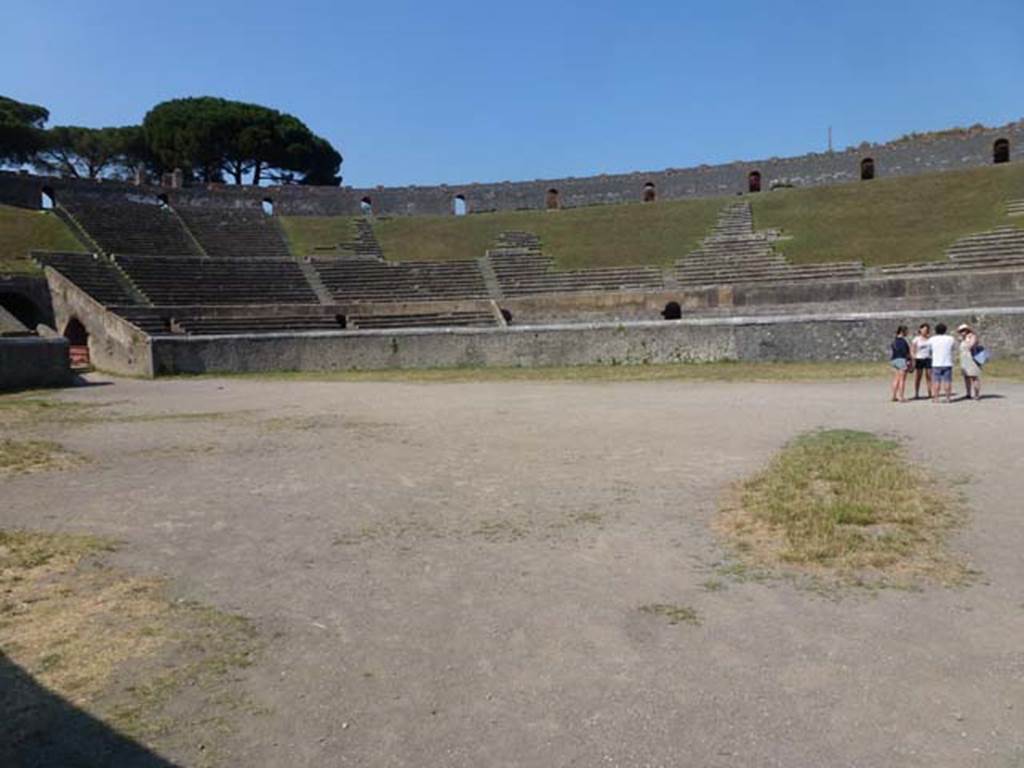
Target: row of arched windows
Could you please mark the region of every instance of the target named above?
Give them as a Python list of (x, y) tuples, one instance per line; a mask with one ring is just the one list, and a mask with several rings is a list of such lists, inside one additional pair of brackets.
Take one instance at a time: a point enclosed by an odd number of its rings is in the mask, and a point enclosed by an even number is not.
[[(1005, 138), (999, 138), (993, 143), (992, 154), (992, 164), (1001, 164), (1010, 162), (1010, 141)], [(860, 180), (870, 180), (875, 178), (876, 173), (875, 160), (871, 157), (865, 157), (860, 162)], [(758, 169), (748, 173), (747, 188), (749, 193), (756, 193), (762, 191), (762, 174)], [(464, 194), (456, 194), (452, 201), (452, 213), (457, 216), (465, 215), (470, 211)], [(556, 210), (561, 207), (559, 191), (555, 188), (548, 188), (545, 199), (545, 209)], [(53, 209), (55, 203), (55, 196), (51, 187), (43, 187), (41, 194), (40, 207), (45, 210)], [(648, 181), (643, 186), (641, 200), (645, 203), (654, 202), (657, 197), (655, 183)], [(373, 201), (368, 195), (360, 199), (360, 208), (364, 215), (373, 215)], [(272, 198), (264, 198), (261, 202), (262, 211), (270, 217), (275, 212)], [(161, 206), (167, 206), (167, 195), (158, 195), (158, 201)]]
[[(1010, 144), (1008, 139), (1001, 138), (994, 141), (992, 159), (993, 164), (999, 164), (1008, 163), (1010, 159)], [(860, 162), (860, 180), (871, 180), (875, 178), (876, 172), (875, 160), (871, 157), (865, 157)], [(760, 171), (755, 170), (748, 173), (748, 192), (753, 193), (760, 192), (762, 188), (762, 177)]]

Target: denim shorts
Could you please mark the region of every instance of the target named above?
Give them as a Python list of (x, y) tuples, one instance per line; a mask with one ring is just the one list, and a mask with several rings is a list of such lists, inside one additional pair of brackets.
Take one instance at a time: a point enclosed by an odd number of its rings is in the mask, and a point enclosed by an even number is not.
[(898, 371), (905, 371), (909, 369), (909, 360), (902, 358), (894, 358), (890, 360), (891, 367)]
[(942, 367), (933, 367), (932, 370), (933, 380), (937, 383), (952, 383), (952, 367), (944, 366)]

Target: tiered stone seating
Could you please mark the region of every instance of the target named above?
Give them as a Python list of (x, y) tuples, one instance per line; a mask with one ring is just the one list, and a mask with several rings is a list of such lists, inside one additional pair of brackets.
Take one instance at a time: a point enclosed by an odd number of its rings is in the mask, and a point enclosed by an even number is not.
[(324, 285), (337, 301), (395, 301), (454, 300), (488, 298), (487, 289), (478, 265), (470, 261), (432, 262), (387, 262), (374, 257), (343, 257), (335, 259), (314, 259), (312, 263)]
[(881, 272), (886, 275), (917, 274), (928, 272), (944, 272), (953, 270), (1019, 268), (1024, 267), (1024, 229), (1012, 226), (1004, 226), (980, 233), (969, 235), (959, 239), (947, 250), (948, 259), (943, 261), (900, 265), (882, 268)]
[(772, 247), (768, 233), (754, 233), (750, 206), (746, 202), (728, 205), (721, 213), (714, 229), (698, 249), (679, 260), (675, 266), (675, 277), (679, 284), (689, 286), (737, 283), (837, 279), (862, 277), (865, 271), (860, 262), (841, 262), (813, 265), (792, 265)]
[(199, 316), (175, 318), (175, 322), (188, 334), (202, 334), (209, 335), (247, 333), (296, 332), (326, 330), (340, 330), (343, 326), (337, 315), (278, 314), (226, 317)]
[(276, 221), (258, 209), (224, 208), (205, 208), (185, 206), (177, 206), (176, 211), (206, 253), (213, 257), (238, 258), (264, 257), (273, 258), (290, 258), (288, 246)]
[(610, 267), (571, 271), (560, 271), (555, 269), (554, 259), (539, 252), (529, 240), (522, 238), (502, 238), (499, 242), (520, 242), (526, 245), (522, 247), (501, 247), (489, 250), (487, 257), (503, 294), (508, 297), (534, 294), (595, 291), (644, 290), (661, 290), (664, 284), (662, 271), (656, 267)]
[(167, 309), (143, 306), (136, 306), (132, 307), (120, 307), (115, 310), (117, 314), (140, 329), (151, 335), (163, 335), (172, 333), (170, 316), (172, 315)]
[(553, 258), (542, 253), (540, 240), (534, 233), (520, 231), (507, 231), (499, 234), (496, 240), (497, 247), (488, 251), (487, 257), (503, 294), (510, 297), (534, 294), (591, 291), (646, 290), (660, 290), (665, 286), (662, 271), (656, 267), (609, 267), (570, 271), (557, 270)]
[(150, 255), (198, 255), (199, 251), (180, 220), (170, 208), (153, 203), (134, 201), (126, 197), (119, 199), (112, 196), (97, 202), (87, 196), (80, 197), (68, 193), (61, 196), (58, 209), (68, 216), (106, 253), (124, 253)]
[(49, 252), (33, 254), (39, 264), (53, 268), (100, 303), (108, 306), (123, 305), (131, 305), (139, 303), (131, 290), (126, 278), (108, 257), (90, 254)]
[(455, 311), (451, 312), (411, 313), (380, 315), (353, 315), (348, 318), (349, 328), (360, 329), (381, 329), (468, 326), (488, 327), (497, 325), (496, 320), (492, 313), (484, 311)]
[(1006, 209), (1007, 215), (1011, 217), (1024, 216), (1024, 199), (1019, 199), (1015, 200), (1011, 200), (1007, 202)]
[(220, 259), (200, 257), (151, 257), (132, 255), (122, 255), (115, 258), (117, 263), (154, 304), (163, 305), (318, 303), (317, 298), (297, 263), (290, 259)]

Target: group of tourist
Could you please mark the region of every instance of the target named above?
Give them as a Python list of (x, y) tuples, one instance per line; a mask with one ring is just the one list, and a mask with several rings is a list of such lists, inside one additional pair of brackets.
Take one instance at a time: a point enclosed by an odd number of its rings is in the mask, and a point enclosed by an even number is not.
[(937, 402), (944, 397), (946, 402), (951, 402), (953, 394), (953, 369), (957, 356), (965, 387), (965, 399), (977, 401), (981, 398), (981, 370), (989, 355), (980, 343), (978, 335), (968, 324), (958, 325), (955, 337), (947, 333), (947, 325), (938, 322), (933, 331), (930, 323), (922, 323), (914, 337), (908, 340), (907, 326), (899, 326), (891, 346), (891, 364), (895, 371), (891, 389), (892, 402), (906, 402), (905, 392), (908, 376), (914, 373), (914, 399), (920, 399), (922, 382), (926, 385), (926, 396)]

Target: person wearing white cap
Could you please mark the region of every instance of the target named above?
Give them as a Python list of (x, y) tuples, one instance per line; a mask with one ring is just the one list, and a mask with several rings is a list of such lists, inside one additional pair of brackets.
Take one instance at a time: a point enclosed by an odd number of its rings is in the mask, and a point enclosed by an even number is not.
[(962, 372), (966, 391), (965, 398), (969, 399), (980, 400), (980, 389), (981, 367), (975, 359), (975, 352), (979, 344), (978, 336), (968, 324), (962, 324), (957, 327), (957, 332), (960, 339), (959, 348), (960, 365)]

